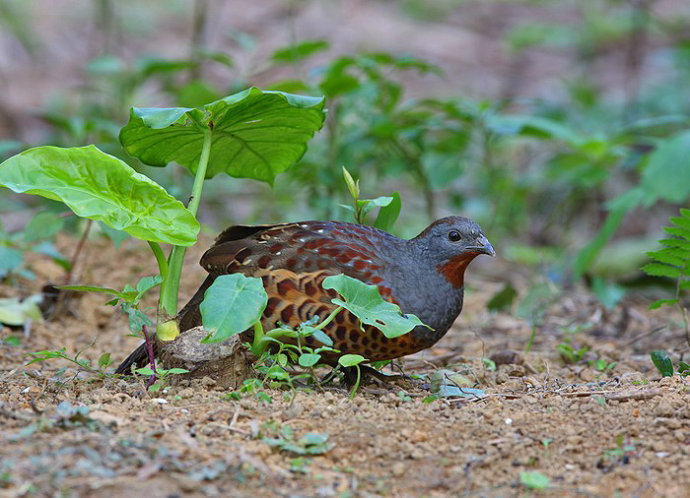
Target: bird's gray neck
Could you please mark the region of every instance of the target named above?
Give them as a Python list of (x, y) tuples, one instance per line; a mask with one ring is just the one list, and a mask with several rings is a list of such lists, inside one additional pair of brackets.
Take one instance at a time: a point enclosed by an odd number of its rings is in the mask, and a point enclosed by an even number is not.
[(438, 341), (449, 329), (462, 310), (463, 302), (463, 287), (455, 287), (434, 267), (431, 256), (425, 252), (423, 247), (416, 247), (412, 243), (407, 252), (408, 260), (402, 262), (401, 268), (402, 278), (395, 280), (403, 283), (399, 289), (395, 289), (393, 294), (397, 297), (401, 308), (403, 312), (415, 314), (424, 323), (433, 329), (419, 326), (414, 329), (412, 334), (427, 347)]

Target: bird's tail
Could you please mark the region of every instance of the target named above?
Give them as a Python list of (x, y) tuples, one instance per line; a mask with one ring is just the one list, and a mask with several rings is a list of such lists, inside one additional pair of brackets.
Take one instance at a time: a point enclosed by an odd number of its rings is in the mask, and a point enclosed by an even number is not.
[[(216, 277), (209, 274), (197, 291), (176, 317), (181, 333), (197, 326), (201, 325), (201, 313), (199, 307), (204, 298), (205, 292), (211, 285)], [(133, 364), (136, 368), (146, 366), (150, 361), (145, 341), (138, 347), (119, 365), (115, 371), (116, 374), (125, 374), (130, 372)], [(157, 354), (157, 342), (154, 340), (152, 345), (154, 356)]]
[[(145, 341), (133, 351), (115, 370), (115, 374), (129, 374), (133, 365), (136, 368), (146, 366), (150, 361)], [(157, 351), (157, 346), (154, 340), (153, 347), (154, 357)]]

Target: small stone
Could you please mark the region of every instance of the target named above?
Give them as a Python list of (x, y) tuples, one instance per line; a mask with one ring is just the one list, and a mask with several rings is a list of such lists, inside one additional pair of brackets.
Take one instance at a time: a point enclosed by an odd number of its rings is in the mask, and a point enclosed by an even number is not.
[(504, 365), (521, 365), (524, 363), (524, 359), (522, 355), (516, 351), (510, 350), (504, 350), (493, 353), (490, 358), (497, 366)]
[(654, 409), (654, 415), (658, 417), (671, 417), (674, 415), (674, 411), (673, 407), (670, 402), (666, 398), (662, 398), (659, 402)]
[(392, 470), (392, 474), (396, 477), (401, 477), (405, 472), (406, 468), (404, 463), (402, 462), (397, 462), (393, 465)]

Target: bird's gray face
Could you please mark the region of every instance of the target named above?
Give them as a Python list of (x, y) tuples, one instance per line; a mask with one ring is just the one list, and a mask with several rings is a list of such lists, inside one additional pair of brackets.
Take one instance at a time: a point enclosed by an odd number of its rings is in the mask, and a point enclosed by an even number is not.
[(472, 220), (462, 217), (446, 217), (435, 222), (421, 234), (417, 238), (426, 240), (428, 257), (441, 274), (456, 287), (462, 286), (465, 268), (477, 255), (484, 254), (494, 257), (495, 251), (479, 226)]
[(476, 256), (480, 254), (495, 255), (495, 251), (477, 223), (467, 218), (461, 217), (448, 217), (437, 221), (420, 235), (427, 238), (429, 245), (429, 252), (435, 256), (432, 257), (440, 263), (464, 254)]

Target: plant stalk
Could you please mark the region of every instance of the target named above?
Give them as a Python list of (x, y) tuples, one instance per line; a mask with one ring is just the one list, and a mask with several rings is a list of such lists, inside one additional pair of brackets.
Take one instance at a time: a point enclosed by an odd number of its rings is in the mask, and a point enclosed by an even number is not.
[(157, 242), (147, 241), (157, 261), (160, 275), (164, 281), (167, 277), (168, 271), (168, 263), (160, 246)]
[(316, 326), (315, 325), (314, 329), (319, 330), (321, 330), (331, 322), (332, 322), (338, 313), (344, 309), (342, 306), (339, 306), (331, 312), (328, 317)]
[[(161, 295), (159, 305), (159, 315), (171, 317), (177, 314), (179, 284), (186, 247), (184, 246), (174, 246), (171, 251), (168, 261), (168, 271), (163, 283), (161, 290)], [(204, 139), (201, 153), (195, 177), (189, 202), (187, 208), (196, 218), (209, 159), (212, 137), (212, 127), (209, 125), (204, 131)]]
[(350, 400), (354, 400), (355, 397), (360, 384), (361, 376), (361, 372), (360, 365), (358, 364), (356, 365), (355, 365), (357, 372), (357, 378), (355, 384), (352, 389), (352, 391), (350, 395)]
[(252, 352), (257, 358), (261, 356), (266, 346), (262, 342), (264, 335), (263, 327), (260, 320), (257, 320), (254, 325), (254, 335), (252, 344), (251, 349)]

